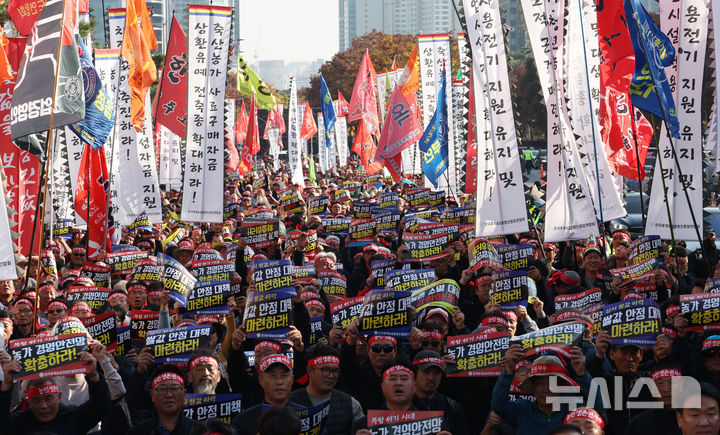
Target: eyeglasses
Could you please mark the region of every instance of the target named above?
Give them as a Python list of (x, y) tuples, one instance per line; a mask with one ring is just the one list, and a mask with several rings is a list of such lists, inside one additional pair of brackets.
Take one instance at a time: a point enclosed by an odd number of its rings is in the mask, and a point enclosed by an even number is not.
[(340, 371), (340, 369), (339, 368), (321, 367), (317, 367), (316, 370), (319, 370), (323, 375), (328, 376), (332, 376), (339, 375)]
[(66, 311), (66, 310), (59, 308), (57, 309), (52, 309), (47, 311), (47, 314), (60, 314)]
[(17, 310), (18, 314), (25, 314), (23, 315), (32, 314), (33, 312), (33, 310), (29, 309), (19, 309)]
[(432, 340), (430, 341), (422, 341), (421, 344), (422, 347), (437, 347), (441, 345), (441, 343), (440, 341)]
[(392, 345), (374, 345), (370, 347), (370, 350), (374, 353), (392, 353), (395, 349), (396, 348)]
[(166, 386), (162, 386), (156, 387), (154, 389), (157, 393), (161, 395), (166, 395), (169, 391), (173, 394), (177, 394), (184, 390), (184, 386), (176, 385), (171, 387)]

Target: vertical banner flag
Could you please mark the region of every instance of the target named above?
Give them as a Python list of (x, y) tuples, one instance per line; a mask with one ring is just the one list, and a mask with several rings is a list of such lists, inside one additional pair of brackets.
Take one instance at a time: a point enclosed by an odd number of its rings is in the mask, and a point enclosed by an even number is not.
[(573, 133), (577, 136), (576, 142), (590, 194), (592, 198), (597, 218), (603, 218), (606, 222), (627, 215), (622, 203), (621, 193), (612, 176), (600, 133), (598, 116), (600, 103), (600, 58), (592, 53), (598, 53), (597, 17), (594, 0), (574, 0), (568, 2), (567, 9), (564, 60), (568, 79), (564, 85), (569, 118)]
[(319, 145), (318, 149), (319, 153), (319, 161), (320, 169), (322, 173), (326, 174), (329, 169), (329, 148), (323, 144), (323, 138), (327, 138), (325, 131), (324, 117), (322, 113), (318, 113), (317, 116), (318, 140)]
[[(637, 0), (626, 0), (625, 5), (625, 15), (628, 20), (627, 26), (635, 55), (635, 72), (630, 87), (632, 102), (635, 107), (646, 110), (664, 118), (673, 137), (679, 138), (679, 126), (677, 114), (671, 91), (664, 68), (671, 65), (675, 56), (674, 47), (666, 35), (660, 31), (641, 3)], [(698, 18), (695, 11), (691, 11), (694, 19)], [(702, 32), (707, 34), (707, 28)], [(703, 39), (702, 46), (706, 45)]]
[(377, 135), (379, 128), (379, 123), (377, 110), (376, 73), (368, 51), (366, 48), (358, 73), (349, 105), (349, 112), (346, 118), (352, 122), (363, 118), (366, 122), (366, 126), (373, 135)]
[(148, 91), (157, 79), (157, 70), (149, 50), (157, 50), (157, 41), (148, 9), (144, 0), (128, 0), (126, 7), (125, 29), (121, 47), (122, 54), (128, 64), (128, 82), (131, 99), (130, 103), (132, 124), (136, 131), (140, 132), (143, 128), (146, 114), (146, 99)]
[(418, 144), (420, 150), (424, 153), (423, 158), (423, 172), (429, 181), (436, 187), (438, 187), (438, 182), (441, 175), (448, 170), (448, 112), (447, 103), (445, 98), (446, 86), (446, 72), (443, 66), (440, 82), (435, 113), (428, 123), (424, 133)]
[[(420, 66), (420, 76), (421, 80), (420, 87), (422, 95), (422, 116), (424, 129), (427, 130), (438, 105), (437, 97), (441, 85), (440, 78), (444, 68), (451, 68), (450, 45), (450, 39), (449, 34), (435, 34), (431, 35), (418, 35)], [(447, 165), (449, 169), (447, 174), (449, 183), (444, 178), (440, 184), (441, 188), (447, 189), (448, 185), (453, 192), (457, 191), (457, 182), (455, 170), (455, 153), (448, 153)], [(445, 80), (444, 85), (444, 97), (449, 119), (453, 118), (452, 87), (451, 80)], [(454, 125), (448, 124), (448, 150), (454, 150)], [(420, 152), (419, 156), (422, 161), (424, 156)]]
[[(51, 210), (53, 222), (53, 229), (61, 222), (69, 222), (71, 227), (74, 226), (75, 221), (74, 202), (74, 192), (70, 172), (70, 165), (68, 159), (68, 149), (65, 138), (65, 128), (56, 129), (54, 137), (55, 143), (53, 148), (51, 164), (51, 174), (47, 175), (51, 177), (51, 184), (48, 190), (50, 195), (49, 199), (52, 205)], [(78, 162), (81, 157), (81, 153), (77, 158)]]
[[(12, 280), (17, 279), (17, 272), (10, 229), (10, 222), (8, 216), (8, 210), (12, 210), (6, 204), (5, 190), (2, 181), (2, 176), (0, 176), (0, 280)], [(3, 162), (0, 158), (0, 175), (3, 170)]]
[(563, 83), (558, 75), (562, 65), (561, 49), (563, 28), (548, 24), (564, 19), (558, 5), (553, 3), (547, 7), (540, 3), (523, 0), (522, 4), (547, 109), (548, 153), (548, 175), (546, 213), (545, 242), (583, 239), (598, 233), (595, 215), (585, 179), (579, 171), (582, 170), (573, 134), (568, 124), (567, 113), (562, 107), (562, 94), (558, 95), (560, 89), (556, 83)]
[[(666, 207), (670, 208), (674, 234), (677, 239), (693, 240), (697, 238), (691, 214), (692, 213), (699, 225), (702, 225), (702, 194), (703, 182), (702, 173), (701, 114), (698, 109), (701, 99), (709, 11), (702, 1), (685, 0), (681, 2), (680, 8), (679, 37), (679, 59), (677, 80), (670, 80), (680, 85), (677, 89), (678, 115), (680, 139), (675, 141), (676, 156), (673, 155), (669, 139), (661, 137), (659, 158), (663, 160), (663, 170), (659, 171), (659, 162), (656, 166), (645, 233), (659, 235), (664, 239), (670, 239), (670, 223), (667, 219)], [(660, 180), (661, 175), (668, 187), (666, 205)], [(692, 208), (689, 208), (682, 187), (687, 188)], [(675, 165), (675, 159), (682, 170), (684, 179), (680, 178)]]
[[(53, 129), (59, 127), (77, 122), (84, 118), (85, 106), (81, 67), (74, 36), (77, 26), (77, 3), (73, 0), (48, 0), (33, 27), (31, 37), (27, 39), (24, 54), (17, 74), (11, 112), (11, 136), (13, 141), (29, 134), (50, 130), (51, 111), (54, 112)], [(33, 154), (39, 155), (45, 150), (39, 149), (32, 149)], [(55, 81), (55, 74), (57, 74), (57, 89), (53, 88)], [(55, 108), (51, 109), (55, 95)]]
[(256, 95), (256, 103), (258, 107), (267, 110), (271, 110), (276, 106), (276, 101), (269, 88), (247, 64), (239, 54), (238, 57), (237, 90), (243, 94), (249, 96)]
[(236, 136), (234, 130), (236, 122), (235, 121), (236, 112), (235, 107), (237, 101), (233, 98), (226, 98), (224, 104), (224, 147), (225, 167), (226, 173), (237, 173), (239, 162), (239, 156), (235, 140)]
[(289, 126), (288, 135), (288, 160), (290, 165), (291, 177), (292, 184), (304, 185), (302, 160), (300, 146), (300, 125), (299, 112), (297, 100), (297, 90), (295, 77), (291, 77), (288, 121)]
[(158, 106), (156, 123), (164, 126), (179, 137), (185, 137), (187, 121), (187, 93), (188, 89), (187, 82), (188, 72), (187, 57), (188, 41), (186, 35), (175, 16), (173, 16), (168, 39), (167, 52), (161, 80), (159, 86)]
[(181, 215), (182, 221), (195, 222), (223, 222), (223, 114), (227, 57), (232, 15), (232, 7), (192, 5), (189, 10), (189, 40), (193, 41), (189, 48), (189, 76), (188, 81), (189, 101), (183, 201)]
[(325, 145), (329, 148), (331, 143), (330, 134), (336, 120), (336, 114), (332, 102), (332, 98), (324, 79), (321, 74), (320, 78), (322, 109), (324, 124), (324, 129)]
[(180, 137), (163, 125), (159, 125), (160, 145), (159, 184), (165, 184), (166, 186), (180, 190), (182, 186), (182, 166), (181, 143)]
[(340, 167), (346, 167), (348, 158), (347, 126), (347, 121), (346, 117), (342, 116), (337, 118), (334, 128), (337, 148), (337, 152), (338, 160)]
[[(524, 191), (510, 92), (502, 24), (497, 0), (484, 3), (462, 0), (468, 23), (468, 38), (472, 43), (472, 70), (473, 74), (478, 137), (478, 151), (476, 209), (476, 237), (483, 237), (528, 231), (528, 225), (526, 208), (517, 205), (525, 202)], [(489, 113), (488, 119), (484, 119), (485, 112)]]
[(100, 254), (100, 249), (110, 253), (110, 241), (107, 237), (108, 232), (107, 223), (107, 198), (109, 179), (104, 148), (96, 149), (88, 145), (84, 145), (84, 150), (79, 170), (77, 188), (75, 195), (75, 209), (77, 213), (84, 217), (88, 226), (87, 238), (88, 242), (87, 258), (92, 260), (97, 258)]

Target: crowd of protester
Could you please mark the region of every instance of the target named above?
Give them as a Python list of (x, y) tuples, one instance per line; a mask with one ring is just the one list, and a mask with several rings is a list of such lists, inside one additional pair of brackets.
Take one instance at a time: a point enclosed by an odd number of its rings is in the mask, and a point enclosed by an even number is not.
[[(707, 241), (704, 258), (668, 242), (662, 246), (663, 265), (648, 278), (662, 311), (662, 331), (652, 346), (613, 344), (607, 331), (592, 331), (591, 321), (583, 338), (566, 356), (549, 350), (528, 358), (516, 343), (504, 351), (499, 376), (447, 377), (447, 369), (457, 363), (447, 351), (447, 339), (491, 328), (518, 336), (571, 320), (589, 320), (555, 309), (555, 298), (599, 288), (606, 304), (643, 296), (607, 272), (628, 265), (633, 236), (625, 231), (597, 235), (596, 240), (541, 244), (542, 230), (504, 236), (505, 244), (533, 244), (534, 256), (527, 271), (535, 289), (529, 304), (507, 312), (489, 301), (493, 272), (488, 267), (472, 268), (467, 247), (473, 239), (453, 241), (440, 259), (409, 263), (411, 268), (433, 268), (437, 278), (455, 281), (461, 296), (453, 312), (437, 306), (413, 321), (409, 336), (363, 335), (356, 319), (344, 329), (332, 322), (330, 304), (344, 297), (325, 294), (316, 278), (305, 283), (293, 280), (292, 325), (284, 340), (247, 338), (242, 319), (248, 294), (257, 290), (252, 280), (253, 261), (287, 259), (297, 266), (314, 265), (316, 271), (336, 270), (347, 278), (346, 298), (367, 295), (375, 286), (370, 263), (378, 260), (395, 259), (395, 268), (402, 268), (408, 254), (402, 227), (363, 246), (349, 246), (345, 237), (325, 234), (322, 217), (354, 217), (352, 201), (336, 200), (336, 193), (348, 179), (361, 182), (350, 198), (373, 202), (384, 192), (393, 191), (400, 195), (399, 214), (409, 211), (403, 195), (413, 184), (382, 179), (368, 182), (368, 176), (350, 167), (339, 177), (321, 179), (316, 185), (291, 185), (285, 172), (272, 172), (233, 182), (225, 193), (226, 201), (239, 204), (235, 213), (222, 224), (168, 224), (167, 215), (180, 214), (181, 194), (175, 191), (163, 193), (165, 224), (134, 232), (123, 227), (119, 242), (154, 255), (163, 251), (192, 271), (191, 260), (196, 249), (214, 249), (225, 259), (230, 244), (237, 244), (234, 279), (241, 289), (228, 300), (232, 314), (209, 316), (184, 316), (161, 282), (131, 281), (128, 276), (113, 274), (107, 301), (93, 310), (87, 300), (67, 301), (68, 288), (95, 284), (79, 273), (88, 261), (83, 231), (73, 230), (72, 237), (47, 240), (57, 266), (57, 274), (45, 274), (36, 252), (28, 258), (17, 255), (19, 279), (0, 282), (0, 314), (5, 350), (0, 350), (0, 432), (11, 434), (298, 434), (303, 430), (295, 410), (316, 406), (329, 400), (330, 410), (321, 429), (324, 434), (372, 434), (367, 410), (443, 411), (442, 434), (716, 434), (720, 429), (720, 338), (711, 331), (687, 331), (688, 318), (679, 311), (679, 295), (705, 292), (706, 280), (720, 276), (714, 240)], [(53, 334), (58, 322), (70, 316), (78, 319), (113, 311), (117, 327), (127, 326), (134, 310), (158, 311), (161, 329), (197, 323), (211, 325), (210, 346), (194, 350), (184, 364), (157, 363), (150, 347), (133, 347), (120, 356), (93, 339), (78, 360), (88, 368), (81, 374), (12, 381), (22, 370), (22, 360), (12, 358), (9, 345), (13, 340)], [(186, 394), (231, 394), (242, 394), (242, 406), (226, 418), (192, 419), (183, 412)], [(250, 250), (241, 236), (242, 219), (259, 212), (276, 214), (282, 222), (281, 236), (270, 247)], [(583, 398), (579, 407), (553, 407), (552, 385), (580, 386)], [(701, 388), (671, 401), (673, 379), (695, 378)], [(279, 202), (289, 189), (302, 195), (301, 212), (286, 213)], [(605, 379), (612, 403), (588, 400), (597, 379)], [(330, 197), (324, 216), (308, 215), (307, 201), (322, 195)], [(311, 345), (310, 318), (322, 317), (321, 337)], [(471, 198), (449, 196), (437, 209), (471, 204)], [(163, 243), (180, 225), (186, 225), (188, 237), (169, 243)], [(308, 234), (314, 230), (318, 238), (314, 255), (307, 254)], [(627, 406), (637, 398), (646, 400), (641, 407)], [(298, 238), (287, 237), (291, 230), (301, 232)], [(91, 262), (104, 263), (107, 252)]]

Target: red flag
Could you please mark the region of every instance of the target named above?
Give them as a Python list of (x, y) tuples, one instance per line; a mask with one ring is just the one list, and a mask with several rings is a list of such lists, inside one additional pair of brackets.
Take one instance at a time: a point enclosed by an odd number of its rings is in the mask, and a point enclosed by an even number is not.
[(469, 93), (470, 97), (468, 103), (468, 116), (467, 137), (466, 170), (465, 193), (475, 193), (477, 188), (477, 160), (478, 156), (477, 149), (476, 120), (474, 89), (473, 79), (469, 81)]
[(241, 144), (245, 142), (247, 132), (248, 124), (248, 115), (246, 107), (243, 100), (241, 107), (240, 115), (237, 116), (236, 121), (235, 131), (236, 135), (236, 144)]
[(415, 143), (422, 138), (423, 131), (413, 114), (409, 104), (403, 95), (399, 87), (396, 85), (390, 99), (390, 109), (386, 115), (375, 155), (375, 161), (385, 164), (391, 158), (399, 155), (401, 151)]
[(346, 116), (349, 114), (349, 104), (345, 99), (341, 93), (342, 92), (338, 91), (338, 98), (337, 100), (338, 104), (337, 117), (341, 117)]
[(0, 33), (0, 83), (3, 83), (7, 80), (13, 80), (13, 74), (11, 66), (8, 58), (6, 53), (9, 47), (10, 43), (8, 39), (5, 35)]
[(89, 13), (89, 0), (79, 0), (78, 5), (79, 9), (79, 13), (84, 14)]
[[(600, 90), (601, 94), (600, 115), (601, 132), (611, 170), (628, 178), (636, 179), (644, 177), (644, 161), (652, 136), (652, 129), (646, 119), (639, 112), (634, 118), (630, 98), (629, 89), (635, 66), (633, 47), (624, 19), (624, 6), (622, 0), (605, 0), (602, 8), (598, 9), (598, 23), (599, 43), (603, 61), (600, 67)], [(639, 146), (641, 174), (637, 172), (636, 146)]]
[(104, 146), (101, 146), (98, 150), (94, 150), (91, 146), (85, 145), (79, 169), (74, 207), (78, 214), (88, 222), (88, 259), (94, 259), (99, 255), (101, 248), (110, 253), (110, 238), (106, 237), (107, 229), (107, 196), (109, 184), (108, 172), (105, 155)]
[(257, 117), (257, 108), (255, 95), (253, 95), (250, 107), (249, 120), (248, 122), (247, 135), (243, 148), (241, 161), (238, 169), (240, 176), (248, 172), (252, 169), (252, 156), (257, 153), (256, 148), (259, 150), (260, 147), (259, 142), (259, 131)]
[(360, 157), (360, 161), (365, 168), (368, 169), (370, 162), (370, 158), (375, 154), (374, 143), (369, 131), (367, 128), (365, 120), (361, 119), (358, 125), (354, 139), (353, 146), (351, 151), (356, 153)]
[(166, 60), (158, 93), (159, 97), (156, 123), (163, 125), (179, 137), (186, 137), (187, 105), (187, 49), (188, 43), (186, 35), (176, 18), (173, 15), (168, 42)]
[(377, 134), (379, 127), (379, 122), (377, 110), (376, 82), (377, 83), (376, 73), (372, 64), (368, 51), (366, 49), (357, 77), (354, 87), (349, 106), (348, 121), (354, 121), (363, 118), (367, 123), (367, 127), (371, 134)]
[(282, 106), (280, 104), (276, 104), (272, 111), (268, 111), (268, 117), (263, 135), (263, 139), (268, 140), (268, 130), (273, 129), (278, 129), (280, 130), (279, 134), (282, 135), (286, 130), (283, 114)]
[(546, 173), (542, 165), (540, 165), (540, 177), (542, 184), (547, 184), (546, 177)]
[(316, 123), (311, 109), (308, 103), (306, 101), (302, 124), (301, 133), (301, 139), (308, 140), (312, 137), (318, 132)]
[(11, 0), (7, 7), (8, 14), (19, 33), (24, 36), (27, 36), (31, 33), (33, 26), (44, 6), (45, 1), (40, 2), (35, 0)]

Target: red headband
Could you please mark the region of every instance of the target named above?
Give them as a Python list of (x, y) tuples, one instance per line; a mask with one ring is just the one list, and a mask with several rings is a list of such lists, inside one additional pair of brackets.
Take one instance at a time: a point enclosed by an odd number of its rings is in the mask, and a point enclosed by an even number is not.
[(480, 276), (476, 279), (476, 283), (484, 282), (488, 282), (492, 280), (492, 279), (491, 275), (483, 275), (481, 276)]
[(667, 369), (662, 369), (654, 371), (651, 376), (653, 381), (663, 378), (680, 377), (683, 375), (679, 370), (670, 368), (665, 368)]
[(394, 365), (384, 371), (382, 377), (383, 380), (389, 375), (394, 372), (399, 371), (404, 372), (410, 374), (414, 379), (414, 375), (413, 371), (406, 367), (402, 365)]
[(92, 312), (91, 308), (88, 305), (84, 304), (78, 304), (80, 303), (73, 305), (70, 310), (70, 313), (73, 313), (79, 311), (90, 313)]
[(56, 290), (55, 286), (51, 284), (45, 284), (39, 287), (38, 291), (41, 292), (45, 289), (50, 288), (54, 290)]
[(702, 351), (704, 351), (708, 349), (720, 347), (720, 339), (707, 339), (703, 341), (702, 347)]
[(666, 316), (669, 317), (680, 312), (681, 309), (680, 306), (676, 305), (671, 305), (666, 308)]
[(677, 332), (671, 328), (667, 327), (662, 327), (661, 332), (661, 334), (665, 334), (671, 336), (672, 338), (676, 338), (677, 336)]
[(33, 305), (30, 301), (30, 300), (23, 298), (16, 300), (14, 307), (20, 304), (24, 304), (31, 308), (32, 309), (34, 309)]
[(340, 360), (337, 356), (333, 355), (324, 355), (320, 356), (310, 359), (307, 363), (307, 367), (311, 367), (322, 364), (340, 364)]
[(503, 311), (503, 314), (509, 319), (514, 319), (516, 322), (517, 320), (517, 316), (514, 312), (510, 311)]
[(43, 395), (52, 394), (59, 394), (60, 392), (59, 388), (57, 384), (49, 384), (31, 388), (25, 391), (28, 399)]
[(545, 373), (552, 374), (556, 374), (567, 375), (567, 371), (565, 367), (559, 365), (551, 364), (533, 363), (530, 375), (547, 374)]
[(377, 335), (370, 337), (367, 342), (368, 347), (369, 346), (374, 342), (380, 340), (385, 340), (390, 341), (393, 345), (397, 345), (397, 340), (395, 337), (380, 335)]
[(492, 324), (499, 324), (506, 327), (510, 327), (508, 322), (505, 318), (498, 316), (487, 316), (489, 317), (485, 317), (482, 321), (482, 326), (486, 326)]
[(126, 302), (128, 301), (128, 297), (123, 293), (119, 292), (111, 294), (108, 298), (108, 301), (110, 301), (117, 298), (121, 298), (125, 300)]
[(602, 429), (604, 429), (605, 423), (598, 413), (594, 409), (584, 408), (579, 408), (574, 410), (567, 414), (564, 420), (564, 423), (567, 424), (572, 420), (576, 418), (583, 418), (588, 419), (596, 423)]
[(152, 381), (152, 387), (154, 388), (158, 384), (165, 381), (173, 381), (177, 382), (183, 386), (185, 385), (183, 378), (179, 374), (172, 372), (165, 372), (155, 377)]
[(67, 306), (64, 302), (58, 301), (57, 300), (50, 303), (47, 308), (48, 310), (54, 308), (61, 308), (66, 311), (68, 310)]
[(532, 365), (532, 364), (529, 360), (525, 359), (521, 359), (515, 364), (514, 369), (516, 371), (523, 367), (528, 365)]
[(324, 310), (325, 309), (325, 305), (320, 300), (316, 299), (312, 299), (305, 302), (305, 306), (306, 308), (310, 306), (316, 306)]
[(276, 364), (281, 364), (290, 370), (292, 366), (292, 362), (287, 356), (280, 354), (272, 355), (267, 357), (262, 360), (259, 366), (259, 372), (262, 373), (266, 371), (271, 365)]
[(133, 284), (127, 288), (128, 293), (129, 292), (133, 290), (137, 290), (138, 289), (143, 291), (147, 293), (147, 289), (144, 285), (140, 284)]
[(434, 330), (426, 330), (424, 331), (423, 332), (423, 338), (434, 338), (440, 341), (443, 341), (443, 336), (441, 332)]
[(255, 346), (254, 351), (256, 352), (260, 349), (270, 349), (279, 354), (283, 351), (282, 350), (281, 346), (277, 343), (265, 340), (261, 341)]
[(217, 361), (214, 357), (205, 355), (204, 355), (194, 358), (190, 363), (190, 370), (193, 370), (196, 365), (199, 364), (203, 363), (212, 365), (217, 369), (219, 366)]
[(574, 310), (568, 310), (556, 315), (555, 320), (555, 322), (559, 322), (568, 320), (573, 319), (578, 319), (582, 318), (581, 314)]

